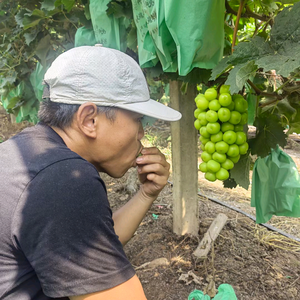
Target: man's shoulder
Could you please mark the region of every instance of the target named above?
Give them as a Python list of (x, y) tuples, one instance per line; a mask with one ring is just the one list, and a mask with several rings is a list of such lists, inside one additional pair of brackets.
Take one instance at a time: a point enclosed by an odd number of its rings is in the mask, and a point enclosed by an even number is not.
[(3, 149), (0, 149), (0, 156), (6, 161), (10, 161), (13, 165), (17, 165), (13, 162), (19, 161), (19, 165), (28, 170), (32, 175), (37, 173), (41, 170), (57, 162), (58, 162), (70, 159), (77, 159), (83, 161), (85, 160), (76, 153), (70, 150), (59, 135), (50, 127), (39, 124), (38, 125), (27, 128), (1, 145)]

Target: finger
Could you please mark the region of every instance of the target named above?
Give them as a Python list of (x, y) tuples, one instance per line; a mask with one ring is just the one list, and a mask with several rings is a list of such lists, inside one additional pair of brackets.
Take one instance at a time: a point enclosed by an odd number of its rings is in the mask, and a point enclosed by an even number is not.
[(137, 158), (136, 161), (137, 165), (146, 165), (155, 164), (159, 164), (168, 169), (169, 169), (170, 165), (169, 164), (166, 160), (165, 156), (161, 153), (160, 154), (150, 155), (143, 155)]
[(153, 163), (155, 164), (138, 165), (138, 166), (137, 170), (139, 174), (155, 173), (156, 174), (160, 176), (169, 176), (169, 169), (170, 167), (168, 163), (167, 162), (168, 166), (162, 166), (162, 165), (158, 163)]
[(168, 177), (162, 176), (160, 176), (154, 173), (148, 173), (146, 176), (147, 180), (151, 181), (152, 182), (158, 186), (162, 188), (163, 187), (167, 184), (168, 180)]
[(156, 147), (144, 147), (141, 152), (143, 154), (157, 154), (162, 152)]
[(156, 147), (151, 147), (147, 148), (143, 148), (141, 152), (142, 155), (160, 155), (164, 157), (164, 154)]

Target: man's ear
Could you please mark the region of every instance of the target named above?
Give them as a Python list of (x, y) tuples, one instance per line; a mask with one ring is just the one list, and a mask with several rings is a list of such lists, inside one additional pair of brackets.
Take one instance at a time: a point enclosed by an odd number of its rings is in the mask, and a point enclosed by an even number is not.
[(96, 118), (98, 114), (97, 106), (93, 103), (89, 102), (82, 104), (79, 108), (76, 114), (76, 120), (78, 128), (87, 136), (91, 138), (95, 138), (97, 134), (96, 131)]

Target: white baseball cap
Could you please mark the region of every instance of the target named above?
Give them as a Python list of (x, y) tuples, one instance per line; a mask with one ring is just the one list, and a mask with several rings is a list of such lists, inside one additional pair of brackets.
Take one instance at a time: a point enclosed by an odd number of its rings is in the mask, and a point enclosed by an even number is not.
[(181, 117), (181, 113), (154, 100), (150, 99), (148, 86), (144, 75), (140, 67), (135, 60), (128, 55), (120, 51), (113, 49), (104, 47), (97, 43), (95, 46), (85, 46), (73, 48), (65, 52), (56, 58), (44, 76), (44, 84), (47, 84), (49, 89), (49, 95), (44, 95), (43, 98), (50, 97), (51, 101), (68, 104), (81, 104), (87, 102), (91, 102), (99, 106), (112, 106), (139, 113), (146, 116), (167, 121), (178, 121)]

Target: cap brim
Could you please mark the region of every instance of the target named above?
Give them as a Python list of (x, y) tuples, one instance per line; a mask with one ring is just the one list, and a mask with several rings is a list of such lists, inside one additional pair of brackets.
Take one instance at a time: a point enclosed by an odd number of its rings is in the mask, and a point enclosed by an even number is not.
[(181, 113), (165, 105), (154, 100), (150, 99), (150, 100), (144, 102), (126, 103), (127, 104), (122, 103), (118, 104), (117, 102), (114, 106), (127, 110), (128, 110), (139, 113), (143, 115), (162, 120), (167, 121), (176, 121), (180, 120), (182, 116)]

